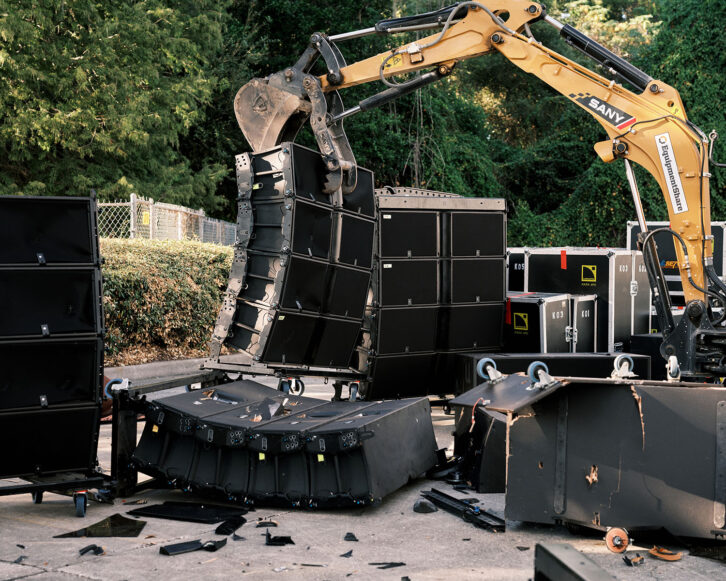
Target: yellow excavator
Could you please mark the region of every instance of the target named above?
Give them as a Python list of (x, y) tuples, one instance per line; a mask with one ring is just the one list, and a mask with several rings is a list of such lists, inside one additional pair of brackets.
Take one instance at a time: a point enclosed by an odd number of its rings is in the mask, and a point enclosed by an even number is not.
[[(609, 138), (594, 145), (596, 153), (606, 163), (623, 159), (641, 231), (639, 246), (643, 251), (663, 338), (661, 350), (672, 379), (702, 381), (726, 375), (726, 331), (720, 325), (725, 315), (714, 316), (714, 307), (726, 307), (726, 287), (713, 268), (709, 186), (709, 163), (720, 166), (711, 159), (716, 132), (708, 136), (688, 119), (678, 91), (663, 82), (655, 79), (574, 28), (548, 15), (543, 5), (526, 0), (485, 0), (458, 3), (433, 12), (381, 21), (370, 28), (334, 35), (314, 33), (306, 50), (294, 65), (262, 79), (253, 79), (238, 91), (234, 104), (235, 115), (244, 135), (256, 153), (293, 140), (302, 126), (309, 121), (327, 168), (326, 191), (352, 192), (357, 182), (355, 158), (343, 128), (344, 118), (377, 107), (449, 75), (459, 61), (498, 51), (520, 69), (535, 75), (591, 115), (605, 130)], [(658, 258), (653, 235), (660, 230), (648, 231), (632, 164), (643, 166), (658, 181), (668, 208), (670, 228), (665, 229), (673, 236), (687, 305), (684, 317), (675, 325), (669, 296)], [(349, 65), (338, 48), (339, 43), (372, 34), (389, 35), (430, 30), (432, 35)], [(555, 27), (566, 42), (597, 62), (605, 77), (548, 48), (534, 37), (529, 26), (540, 21)], [(339, 90), (378, 80), (388, 88), (346, 110)], [(310, 71), (321, 57), (328, 72), (317, 77)], [(396, 81), (396, 76), (428, 69), (407, 81)]]

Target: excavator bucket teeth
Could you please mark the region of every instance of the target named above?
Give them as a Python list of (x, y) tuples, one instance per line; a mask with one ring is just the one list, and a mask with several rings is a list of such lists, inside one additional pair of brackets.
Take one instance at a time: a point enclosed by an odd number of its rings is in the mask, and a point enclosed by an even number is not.
[(234, 110), (239, 125), (246, 139), (255, 152), (275, 147), (284, 141), (293, 141), (296, 135), (309, 116), (311, 109), (310, 103), (293, 94), (270, 85), (266, 79), (255, 78), (246, 84), (237, 92), (234, 102)]

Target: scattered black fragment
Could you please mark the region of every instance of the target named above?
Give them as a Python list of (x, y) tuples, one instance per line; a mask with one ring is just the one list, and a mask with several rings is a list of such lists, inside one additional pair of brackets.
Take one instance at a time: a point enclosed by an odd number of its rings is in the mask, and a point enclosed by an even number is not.
[(162, 504), (151, 505), (128, 511), (130, 515), (209, 524), (215, 524), (236, 516), (241, 516), (248, 512), (246, 508), (202, 503), (167, 501)]
[(401, 576), (401, 581), (411, 581), (411, 579), (407, 576), (403, 576), (402, 578)]
[(159, 551), (161, 555), (174, 556), (180, 554), (196, 551), (201, 549), (202, 543), (200, 539), (196, 540), (173, 544), (160, 547)]
[(228, 535), (232, 534), (244, 524), (248, 521), (242, 516), (237, 516), (226, 520), (219, 525), (215, 530), (215, 534), (224, 535)]
[(217, 541), (211, 540), (203, 543), (198, 539), (196, 540), (173, 544), (160, 547), (159, 552), (164, 555), (173, 556), (199, 550), (203, 550), (211, 552), (215, 552), (226, 545), (228, 539), (222, 539)]
[(530, 547), (528, 546), (516, 546), (516, 550), (517, 549), (520, 551), (526, 551), (530, 549)]
[(282, 546), (290, 544), (294, 545), (294, 542), (290, 536), (271, 536), (269, 530), (266, 533), (266, 545), (271, 546)]
[(25, 545), (20, 544), (16, 544), (16, 547), (23, 549), (27, 548), (25, 546)]
[(472, 488), (467, 484), (458, 484), (453, 486), (453, 489), (460, 492), (464, 494), (468, 494), (468, 492), (466, 492)]
[(347, 532), (344, 537), (344, 541), (347, 541), (358, 542), (358, 539), (355, 534), (351, 532)]
[(233, 533), (232, 538), (233, 541), (241, 541), (246, 540), (246, 538), (242, 536), (240, 536), (235, 533)]
[(353, 551), (352, 549), (347, 552), (343, 554), (339, 555), (339, 556), (344, 558), (348, 558), (352, 557)]
[(368, 565), (375, 566), (379, 569), (388, 569), (397, 567), (406, 566), (406, 563), (402, 562), (373, 562)]
[(18, 564), (22, 562), (24, 560), (28, 558), (26, 555), (22, 555), (13, 561), (13, 563)]
[(327, 565), (323, 564), (311, 564), (301, 563), (300, 566), (307, 567), (318, 567), (322, 568), (323, 567), (327, 567)]
[(257, 528), (263, 528), (268, 527), (266, 528), (278, 527), (278, 523), (274, 521), (268, 520), (262, 520), (257, 522), (256, 527)]
[(629, 567), (633, 567), (637, 566), (642, 565), (644, 561), (644, 557), (637, 553), (632, 557), (628, 557), (627, 555), (623, 555), (623, 560)]
[(426, 499), (418, 499), (415, 503), (413, 508), (414, 512), (421, 513), (430, 513), (438, 511), (438, 508), (430, 501)]
[(101, 555), (105, 554), (105, 550), (102, 547), (95, 544), (91, 544), (80, 549), (79, 552), (79, 556), (82, 556), (92, 551), (94, 555)]
[(202, 549), (209, 552), (215, 552), (225, 546), (227, 542), (227, 539), (222, 539), (218, 540), (211, 540), (206, 542), (202, 545)]
[(504, 519), (483, 510), (479, 507), (473, 506), (469, 504), (433, 488), (429, 491), (422, 491), (422, 496), (431, 501), (436, 505), (444, 510), (451, 513), (476, 526), (496, 532), (503, 532), (505, 529), (505, 523)]
[(96, 523), (75, 531), (56, 535), (52, 538), (104, 537), (137, 537), (145, 527), (146, 521), (139, 520), (128, 518), (121, 514), (115, 514)]
[(462, 541), (471, 541), (471, 538), (463, 538)]

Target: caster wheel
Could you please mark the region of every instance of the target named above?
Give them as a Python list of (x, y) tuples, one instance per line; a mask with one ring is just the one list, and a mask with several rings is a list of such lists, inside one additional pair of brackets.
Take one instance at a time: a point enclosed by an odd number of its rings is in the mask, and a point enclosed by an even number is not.
[(615, 527), (608, 530), (605, 537), (605, 542), (607, 547), (611, 552), (618, 553), (622, 553), (626, 551), (630, 543), (627, 530), (617, 527)]
[(533, 361), (529, 366), (527, 370), (527, 374), (530, 379), (533, 383), (538, 383), (540, 380), (539, 375), (539, 371), (544, 371), (545, 373), (549, 373), (548, 367), (545, 363), (538, 361)]
[(294, 379), (290, 381), (290, 386), (289, 393), (295, 395), (302, 396), (305, 390), (305, 386), (304, 382), (300, 379)]
[(451, 415), (452, 411), (450, 404), (448, 402), (443, 404), (443, 411), (445, 415)]
[(291, 389), (291, 384), (290, 380), (286, 379), (280, 379), (278, 383), (278, 391), (282, 392), (286, 394), (290, 393)]
[(354, 382), (353, 382), (349, 384), (349, 401), (353, 402), (358, 400), (359, 384)]
[(614, 369), (616, 372), (620, 371), (621, 366), (625, 364), (629, 365), (628, 371), (633, 371), (634, 366), (634, 362), (631, 356), (625, 354), (621, 354), (616, 357), (614, 361)]
[(477, 373), (481, 378), (485, 380), (489, 380), (490, 378), (486, 371), (486, 365), (493, 367), (496, 371), (496, 364), (493, 359), (489, 358), (483, 358), (478, 362), (477, 367)]
[(74, 495), (75, 510), (76, 516), (80, 518), (85, 517), (86, 513), (87, 503), (87, 497), (85, 493), (79, 493)]
[(34, 504), (41, 504), (43, 499), (43, 491), (32, 492), (32, 499)]

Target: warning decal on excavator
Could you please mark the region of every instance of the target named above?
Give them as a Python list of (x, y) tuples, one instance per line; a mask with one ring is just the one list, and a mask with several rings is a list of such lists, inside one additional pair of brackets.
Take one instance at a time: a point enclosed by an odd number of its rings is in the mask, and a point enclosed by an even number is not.
[[(388, 59), (384, 67), (386, 69), (390, 69), (397, 68), (403, 65), (403, 56), (399, 54), (393, 56)], [(384, 55), (383, 60), (389, 55)]]
[(670, 195), (671, 203), (674, 214), (679, 214), (688, 211), (688, 207), (674, 154), (669, 132), (655, 136), (659, 157), (663, 169), (666, 185)]
[(569, 94), (570, 98), (574, 100), (618, 129), (623, 130), (631, 126), (636, 122), (636, 118), (623, 111), (596, 98), (587, 93), (582, 93), (578, 94)]

